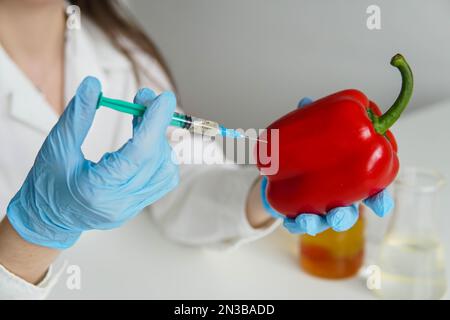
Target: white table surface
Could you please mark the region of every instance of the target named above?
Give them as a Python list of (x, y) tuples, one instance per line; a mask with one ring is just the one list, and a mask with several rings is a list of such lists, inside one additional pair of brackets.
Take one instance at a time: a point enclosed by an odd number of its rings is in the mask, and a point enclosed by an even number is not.
[[(50, 298), (67, 299), (109, 299), (280, 299), (374, 299), (373, 295), (366, 287), (363, 277), (336, 281), (318, 279), (302, 272), (298, 265), (297, 249), (298, 245), (297, 238), (280, 229), (266, 238), (243, 246), (234, 252), (222, 253), (196, 248), (188, 248), (172, 243), (161, 236), (147, 215), (141, 215), (127, 225), (118, 230), (99, 232), (95, 231), (86, 233), (75, 247), (67, 251), (61, 256), (60, 260), (81, 267), (81, 290), (69, 290), (66, 284), (69, 275), (64, 272)], [(401, 166), (410, 165), (430, 167), (439, 170), (448, 178), (450, 177), (450, 100), (406, 115), (399, 120), (394, 129), (400, 148)], [(450, 233), (447, 229), (450, 225), (450, 187), (445, 187), (441, 194), (441, 216), (440, 227), (446, 253), (447, 266), (450, 265)], [(372, 231), (382, 230), (387, 222), (377, 218), (369, 219)], [(373, 245), (369, 252), (369, 260), (375, 250)]]

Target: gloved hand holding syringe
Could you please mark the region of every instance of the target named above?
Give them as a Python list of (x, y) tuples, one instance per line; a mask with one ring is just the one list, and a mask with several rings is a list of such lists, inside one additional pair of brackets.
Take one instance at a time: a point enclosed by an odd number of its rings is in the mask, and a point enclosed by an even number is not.
[[(218, 136), (234, 138), (234, 139), (245, 138), (252, 140), (258, 140), (257, 138), (252, 138), (242, 133), (235, 129), (230, 129), (225, 127), (214, 121), (204, 119), (180, 113), (174, 112), (172, 118), (170, 125), (179, 128), (185, 129), (195, 134), (199, 134), (209, 136)], [(120, 112), (127, 113), (136, 116), (142, 116), (147, 108), (142, 105), (121, 100), (108, 98), (100, 94), (97, 105), (97, 108), (104, 106)], [(259, 140), (260, 142), (267, 142), (265, 141)]]

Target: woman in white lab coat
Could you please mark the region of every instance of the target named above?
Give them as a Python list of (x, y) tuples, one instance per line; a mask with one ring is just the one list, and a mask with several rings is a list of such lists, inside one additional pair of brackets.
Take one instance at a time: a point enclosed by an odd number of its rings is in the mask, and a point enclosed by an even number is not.
[[(103, 94), (107, 96), (130, 101), (139, 87), (149, 87), (158, 93), (167, 90), (174, 90), (172, 79), (165, 64), (150, 40), (137, 28), (124, 19), (114, 1), (70, 1), (81, 8), (81, 29), (69, 24), (65, 14), (67, 3), (61, 0), (22, 1), (1, 0), (0, 8), (0, 221), (5, 215), (8, 204), (23, 183), (43, 142), (74, 94), (79, 83), (89, 74), (101, 80)], [(267, 233), (277, 225), (264, 210), (261, 203), (257, 170), (240, 168), (234, 165), (180, 165), (180, 181), (177, 188), (145, 209), (166, 236), (173, 240), (192, 245), (204, 245), (214, 247), (233, 247), (244, 240), (255, 239)], [(0, 298), (45, 298), (54, 282), (50, 266), (61, 251), (25, 241), (14, 229), (6, 217), (0, 224)], [(132, 136), (130, 116), (102, 108), (96, 111), (95, 120), (83, 145), (85, 157), (97, 161), (106, 152), (116, 150)], [(215, 186), (221, 184), (221, 193), (214, 192)]]

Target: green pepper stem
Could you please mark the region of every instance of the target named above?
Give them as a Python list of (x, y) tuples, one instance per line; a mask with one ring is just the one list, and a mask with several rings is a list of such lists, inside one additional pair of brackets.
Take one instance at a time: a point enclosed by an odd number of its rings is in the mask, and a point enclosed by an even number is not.
[(371, 115), (372, 120), (375, 129), (379, 134), (383, 135), (398, 119), (407, 106), (409, 102), (412, 95), (413, 89), (413, 75), (411, 70), (409, 66), (404, 57), (400, 54), (396, 54), (391, 60), (391, 65), (399, 69), (402, 79), (402, 85), (401, 90), (399, 95), (393, 104), (383, 115), (379, 116)]

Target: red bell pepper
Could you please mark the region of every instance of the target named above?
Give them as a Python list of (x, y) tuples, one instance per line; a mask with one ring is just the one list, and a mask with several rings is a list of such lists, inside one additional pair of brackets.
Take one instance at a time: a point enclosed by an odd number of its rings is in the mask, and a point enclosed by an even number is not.
[[(401, 55), (397, 54), (391, 59), (391, 64), (399, 69), (402, 77), (402, 87), (399, 96), (386, 113), (382, 115), (380, 109), (361, 92), (353, 89), (341, 91), (320, 99), (302, 108), (293, 111), (274, 122), (267, 128), (268, 150), (272, 150), (269, 130), (279, 129), (279, 150), (278, 155), (279, 169), (276, 174), (268, 176), (267, 199), (273, 208), (291, 218), (303, 213), (326, 214), (330, 209), (341, 206), (348, 206), (355, 202), (373, 195), (385, 188), (393, 181), (399, 171), (399, 161), (397, 155), (397, 146), (394, 136), (388, 130), (399, 117), (408, 104), (413, 90), (413, 76), (408, 64)], [(257, 155), (259, 169), (262, 170), (266, 167)]]

